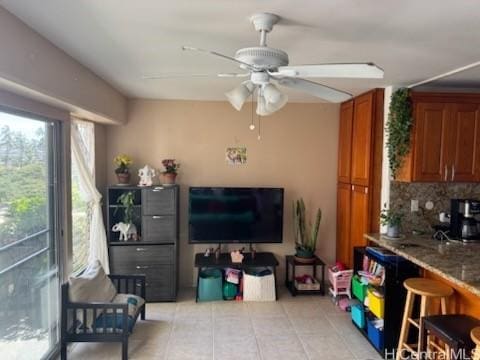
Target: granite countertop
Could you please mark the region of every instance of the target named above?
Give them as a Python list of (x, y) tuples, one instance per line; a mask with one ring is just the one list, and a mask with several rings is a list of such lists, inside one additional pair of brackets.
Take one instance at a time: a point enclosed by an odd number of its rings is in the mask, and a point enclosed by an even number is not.
[(450, 242), (435, 240), (427, 236), (420, 236), (408, 235), (404, 238), (393, 240), (379, 234), (364, 234), (365, 238), (405, 258), (419, 266), (448, 280), (480, 297), (480, 244), (465, 244), (455, 241)]

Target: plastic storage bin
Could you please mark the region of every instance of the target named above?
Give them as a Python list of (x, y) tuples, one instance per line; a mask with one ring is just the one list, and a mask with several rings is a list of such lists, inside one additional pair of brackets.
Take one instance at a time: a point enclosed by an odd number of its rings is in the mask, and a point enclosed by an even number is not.
[(248, 274), (249, 273), (243, 272), (243, 301), (276, 301), (275, 278), (273, 273), (266, 275), (261, 276)]
[(354, 275), (352, 279), (352, 291), (354, 296), (363, 303), (366, 297), (367, 293), (367, 289), (368, 285), (364, 284), (360, 281), (360, 277), (358, 275)]
[(351, 307), (351, 316), (353, 321), (356, 325), (357, 326), (362, 329), (365, 328), (366, 324), (365, 319), (365, 311), (364, 306), (360, 304), (356, 304)]
[(375, 326), (375, 323), (382, 320), (375, 319), (372, 315), (370, 318), (370, 315), (367, 319), (367, 331), (368, 337), (371, 342), (377, 350), (383, 350), (384, 344), (384, 334), (383, 327), (379, 328)]
[(200, 301), (212, 301), (223, 300), (223, 290), (222, 286), (223, 282), (223, 275), (221, 270), (217, 269), (205, 269), (200, 272), (199, 280), (198, 299)]
[(382, 296), (378, 296), (374, 294), (374, 289), (372, 288), (368, 288), (368, 305), (371, 312), (377, 317), (381, 319), (385, 318), (384, 317), (384, 297)]

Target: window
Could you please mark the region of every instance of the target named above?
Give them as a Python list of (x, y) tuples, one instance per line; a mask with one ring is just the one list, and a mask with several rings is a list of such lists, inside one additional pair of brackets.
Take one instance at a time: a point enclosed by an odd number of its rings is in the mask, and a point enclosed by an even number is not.
[[(72, 270), (75, 273), (81, 270), (87, 265), (89, 256), (90, 239), (92, 219), (92, 202), (86, 197), (87, 191), (82, 188), (82, 183), (80, 177), (79, 167), (72, 153)], [(80, 136), (80, 146), (86, 160), (88, 169), (93, 178), (95, 174), (94, 129), (94, 125), (89, 122), (74, 120), (71, 125), (76, 127)]]
[(58, 166), (60, 124), (56, 122), (46, 121), (0, 112), (0, 352), (2, 358), (13, 359), (35, 359), (47, 356), (58, 346), (59, 335), (59, 265), (58, 248), (59, 230)]

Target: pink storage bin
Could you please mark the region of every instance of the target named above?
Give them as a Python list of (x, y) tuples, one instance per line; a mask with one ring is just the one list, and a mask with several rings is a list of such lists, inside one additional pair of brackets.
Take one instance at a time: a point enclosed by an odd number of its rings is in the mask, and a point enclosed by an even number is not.
[(329, 266), (328, 271), (328, 278), (331, 285), (329, 291), (335, 298), (339, 295), (347, 295), (351, 300), (351, 281), (353, 274), (353, 270), (346, 270), (334, 272)]

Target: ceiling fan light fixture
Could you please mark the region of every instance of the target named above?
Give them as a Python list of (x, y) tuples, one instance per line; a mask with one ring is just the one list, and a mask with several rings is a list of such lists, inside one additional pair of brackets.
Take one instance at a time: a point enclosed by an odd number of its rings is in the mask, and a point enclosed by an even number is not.
[(233, 89), (225, 93), (225, 95), (232, 106), (238, 111), (240, 111), (243, 105), (247, 99), (252, 93), (255, 87), (250, 81), (246, 81), (241, 84)]
[(288, 97), (286, 94), (280, 93), (279, 99), (276, 102), (272, 103), (271, 103), (267, 101), (266, 104), (267, 111), (268, 111), (271, 113), (278, 111), (286, 105), (288, 101)]
[(269, 83), (265, 85), (264, 85), (262, 91), (263, 89), (263, 94), (267, 103), (274, 104), (280, 101), (281, 99), (282, 94), (278, 88), (274, 85), (270, 83)]
[(257, 107), (256, 111), (257, 115), (262, 116), (267, 116), (272, 114), (272, 111), (268, 108), (267, 104), (263, 95), (259, 94), (257, 100)]

